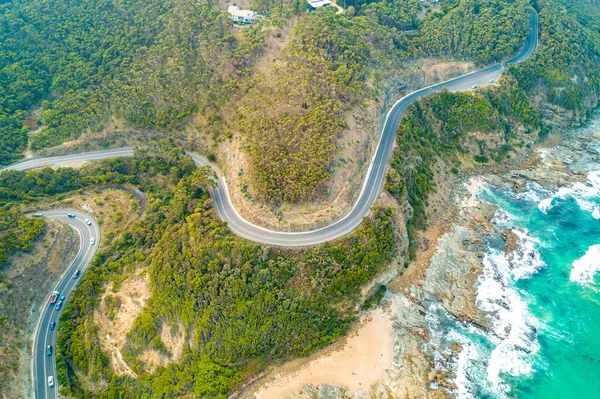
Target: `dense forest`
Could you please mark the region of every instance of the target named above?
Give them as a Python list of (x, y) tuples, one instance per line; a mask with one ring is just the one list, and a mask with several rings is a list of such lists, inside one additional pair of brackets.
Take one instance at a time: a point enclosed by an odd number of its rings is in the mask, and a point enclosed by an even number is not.
[[(459, 157), (473, 157), (477, 162), (502, 161), (524, 140), (546, 131), (544, 115), (531, 103), (540, 97), (585, 119), (596, 105), (600, 88), (600, 37), (596, 3), (591, 0), (489, 0), (443, 0), (440, 10), (417, 16), (423, 7), (414, 0), (354, 1), (345, 16), (326, 9), (304, 15), (296, 22), (286, 46), (268, 70), (255, 73), (253, 66), (264, 45), (268, 27), (258, 24), (233, 35), (227, 17), (208, 2), (109, 1), (69, 3), (19, 0), (0, 4), (0, 165), (21, 158), (30, 132), (32, 149), (39, 149), (103, 129), (112, 117), (138, 128), (180, 131), (197, 114), (214, 121), (235, 92), (241, 99), (236, 122), (253, 163), (254, 188), (266, 202), (304, 201), (319, 193), (328, 177), (336, 138), (347, 127), (343, 116), (371, 94), (370, 80), (398, 60), (426, 55), (470, 59), (482, 65), (507, 58), (518, 52), (528, 31), (528, 6), (540, 11), (541, 47), (528, 62), (510, 67), (500, 86), (469, 93), (439, 93), (411, 105), (400, 125), (384, 188), (412, 210), (407, 224), (410, 258), (416, 254), (415, 231), (426, 228), (428, 196), (435, 189), (434, 176), (441, 161), (458, 174)], [(208, 169), (198, 169), (173, 140), (165, 140), (149, 150), (138, 150), (133, 158), (107, 160), (84, 167), (0, 173), (0, 266), (14, 252), (27, 249), (44, 228), (43, 220), (26, 218), (10, 210), (14, 202), (54, 199), (106, 184), (123, 183), (136, 185), (150, 197), (145, 216), (120, 238), (99, 252), (61, 316), (57, 349), (58, 377), (63, 394), (75, 397), (171, 397), (186, 396), (223, 398), (241, 383), (274, 362), (309, 353), (345, 335), (359, 305), (367, 308), (382, 297), (384, 288), (364, 304), (359, 290), (390, 263), (403, 247), (391, 208), (376, 205), (364, 223), (350, 236), (318, 247), (293, 250), (260, 246), (232, 235), (225, 224), (218, 220), (207, 189), (214, 181)], [(128, 277), (141, 272), (148, 273), (152, 294), (127, 336), (123, 357), (139, 377), (118, 376), (109, 369), (110, 359), (102, 352), (93, 314), (108, 283), (116, 290)], [(186, 342), (181, 360), (149, 372), (141, 354), (150, 350), (170, 355), (159, 333), (165, 327), (174, 330), (182, 323)], [(258, 0), (255, 7), (279, 27), (287, 18), (304, 10), (300, 1)], [(241, 76), (251, 83), (240, 85)]]
[(473, 60), (479, 64), (488, 64), (495, 61), (501, 61), (512, 57), (520, 51), (529, 32), (529, 1), (523, 0), (449, 0), (440, 2), (441, 10), (428, 14), (420, 26), (421, 34), (416, 40), (416, 49), (426, 54), (440, 56), (448, 56)]
[[(427, 217), (426, 208), (429, 194), (434, 190), (434, 171), (436, 163), (444, 161), (447, 167), (456, 170), (460, 163), (457, 154), (473, 155), (476, 161), (483, 162), (490, 160), (500, 161), (507, 156), (512, 148), (527, 139), (527, 135), (541, 130), (540, 119), (536, 109), (513, 79), (505, 78), (500, 87), (481, 90), (476, 93), (454, 93), (444, 92), (432, 95), (409, 106), (405, 116), (399, 125), (396, 138), (397, 146), (394, 151), (390, 163), (391, 167), (386, 177), (385, 187), (395, 197), (402, 202), (407, 201), (413, 210), (407, 223), (409, 239), (409, 257), (414, 258), (417, 248), (414, 240), (415, 230), (424, 230), (427, 225)], [(486, 137), (499, 136), (501, 140), (496, 140), (493, 145), (482, 139), (471, 137), (469, 133), (477, 133)], [(516, 129), (521, 129), (522, 133), (518, 133)]]
[[(589, 118), (592, 110), (597, 107), (600, 94), (600, 42), (598, 5), (586, 0), (579, 1), (567, 0), (560, 1), (570, 6), (568, 10), (558, 2), (550, 0), (537, 0), (536, 5), (539, 10), (540, 22), (540, 46), (530, 59), (523, 63), (512, 67), (510, 71), (516, 78), (520, 86), (533, 96), (539, 93), (543, 95), (543, 100), (572, 112), (582, 121)], [(548, 119), (553, 116), (548, 114)]]
[[(161, 397), (168, 392), (172, 397), (193, 391), (197, 397), (222, 397), (241, 380), (263, 368), (270, 362), (308, 353), (341, 337), (355, 318), (354, 307), (361, 302), (360, 289), (397, 255), (400, 241), (390, 208), (377, 207), (362, 226), (349, 237), (310, 249), (291, 250), (262, 247), (232, 235), (224, 224), (218, 220), (207, 191), (213, 179), (207, 168), (195, 169), (191, 160), (181, 151), (168, 149), (173, 143), (163, 141), (162, 146), (149, 151), (138, 151), (133, 158), (103, 161), (79, 170), (66, 169), (3, 173), (1, 187), (11, 186), (2, 199), (6, 208), (19, 199), (33, 200), (110, 182), (135, 183), (149, 195), (150, 201), (145, 216), (110, 246), (101, 250), (82, 279), (79, 288), (68, 302), (60, 320), (57, 356), (59, 371), (58, 376), (63, 392), (79, 397)], [(108, 359), (101, 351), (92, 317), (106, 282), (112, 281), (116, 287), (128, 276), (138, 270), (148, 270), (153, 294), (128, 335), (125, 356), (132, 368), (141, 374), (137, 380), (113, 374), (108, 367)], [(138, 355), (147, 348), (166, 350), (156, 333), (165, 324), (170, 326), (183, 323), (190, 346), (185, 349), (182, 361), (161, 367), (152, 374), (146, 373)], [(38, 187), (29, 183), (43, 177), (50, 182), (62, 181), (60, 188), (50, 184)], [(101, 392), (91, 386), (104, 386)]]
[[(208, 113), (222, 105), (236, 88), (236, 79), (247, 72), (255, 53), (262, 47), (263, 40), (260, 28), (246, 30), (237, 37), (231, 35), (229, 18), (205, 1), (199, 2), (187, 0), (172, 2), (134, 0), (126, 3), (113, 0), (69, 2), (60, 1), (50, 3), (42, 0), (18, 1), (1, 3), (0, 23), (0, 164), (7, 164), (20, 157), (27, 143), (27, 130), (42, 128), (31, 137), (32, 149), (39, 149), (79, 137), (85, 131), (101, 131), (111, 116), (124, 120), (135, 128), (181, 128), (194, 112)], [(41, 114), (28, 124), (24, 125), (27, 110), (41, 106)]]

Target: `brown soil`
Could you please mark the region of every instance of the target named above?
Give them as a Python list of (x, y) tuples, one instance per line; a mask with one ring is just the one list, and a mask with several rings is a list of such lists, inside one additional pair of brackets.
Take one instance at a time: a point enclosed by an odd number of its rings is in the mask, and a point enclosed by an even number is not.
[(14, 256), (0, 273), (0, 332), (0, 398), (30, 398), (32, 390), (31, 381), (31, 354), (34, 330), (37, 323), (42, 305), (47, 299), (48, 294), (61, 275), (71, 263), (78, 247), (78, 236), (69, 226), (47, 218), (47, 227), (43, 236), (29, 252)]
[[(126, 279), (121, 285), (118, 290), (114, 291), (112, 283), (107, 286), (104, 293), (101, 298), (100, 306), (94, 311), (94, 322), (99, 328), (98, 334), (102, 349), (105, 353), (109, 354), (111, 370), (119, 375), (126, 374), (136, 377), (136, 375), (127, 364), (123, 358), (121, 351), (125, 343), (126, 335), (131, 328), (136, 317), (141, 313), (146, 302), (151, 294), (148, 275), (144, 273)], [(113, 302), (120, 301), (120, 305), (115, 311), (112, 320), (109, 316), (109, 309), (107, 305), (107, 297), (110, 296)]]

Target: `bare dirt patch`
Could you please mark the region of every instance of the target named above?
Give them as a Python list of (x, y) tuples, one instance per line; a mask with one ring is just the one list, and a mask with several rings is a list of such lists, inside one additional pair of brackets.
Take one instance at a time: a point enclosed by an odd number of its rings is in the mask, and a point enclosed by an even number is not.
[(130, 368), (123, 358), (121, 351), (125, 343), (127, 333), (131, 328), (136, 317), (141, 313), (146, 302), (151, 294), (148, 275), (144, 273), (125, 279), (117, 291), (113, 291), (113, 283), (109, 284), (101, 298), (100, 306), (94, 311), (94, 322), (99, 328), (99, 337), (102, 349), (105, 353), (109, 354), (111, 370), (120, 375), (127, 374), (135, 377), (135, 373)]
[(48, 218), (46, 230), (31, 251), (14, 256), (0, 273), (0, 342), (0, 398), (30, 398), (33, 391), (31, 384), (31, 354), (34, 331), (43, 305), (47, 300), (47, 296), (61, 275), (71, 263), (79, 246), (77, 234), (66, 225)]

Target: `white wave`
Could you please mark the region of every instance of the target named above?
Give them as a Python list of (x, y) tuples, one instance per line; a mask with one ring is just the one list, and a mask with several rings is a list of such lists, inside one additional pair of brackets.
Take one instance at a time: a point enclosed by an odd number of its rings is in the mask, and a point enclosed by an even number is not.
[(552, 202), (554, 198), (553, 197), (549, 197), (542, 200), (538, 203), (538, 208), (542, 213), (547, 214), (547, 211), (552, 208)]
[(531, 201), (536, 203), (540, 201), (552, 193), (545, 189), (538, 183), (530, 181), (526, 181), (526, 186), (527, 190), (519, 193), (512, 193), (513, 198), (520, 200)]
[[(539, 349), (537, 338), (538, 321), (530, 313), (521, 293), (513, 286), (513, 281), (531, 275), (533, 270), (537, 270), (543, 263), (539, 257), (534, 266), (528, 258), (528, 249), (523, 252), (526, 256), (510, 256), (508, 260), (501, 251), (491, 250), (484, 258), (484, 271), (479, 280), (476, 302), (478, 307), (489, 312), (492, 322), (492, 334), (491, 341), (496, 345), (489, 358), (487, 368), (487, 380), (491, 383), (493, 391), (500, 397), (506, 397), (511, 388), (503, 381), (501, 374), (508, 374), (512, 376), (528, 375), (533, 372), (533, 356)], [(531, 239), (520, 237), (520, 241), (529, 246)]]
[(594, 281), (594, 276), (599, 269), (600, 271), (600, 245), (593, 245), (588, 248), (585, 255), (573, 262), (570, 277), (570, 282), (575, 282), (583, 286), (590, 286)]
[(552, 208), (554, 199), (564, 199), (571, 198), (575, 199), (581, 209), (590, 212), (595, 219), (600, 219), (600, 205), (590, 201), (592, 199), (598, 199), (600, 196), (600, 171), (593, 171), (588, 173), (586, 183), (578, 182), (566, 187), (562, 187), (552, 196), (539, 201), (538, 206), (539, 210), (545, 214)]
[[(515, 281), (529, 277), (543, 267), (544, 263), (536, 248), (542, 244), (525, 230), (512, 230), (517, 235), (519, 247), (507, 257), (502, 251), (490, 249), (483, 260), (483, 272), (477, 283), (476, 305), (488, 313), (491, 323), (490, 332), (476, 325), (461, 322), (448, 313), (438, 302), (429, 307), (426, 317), (430, 338), (429, 346), (433, 351), (435, 365), (438, 370), (445, 370), (454, 374), (453, 382), (456, 388), (452, 392), (455, 397), (462, 399), (478, 398), (482, 392), (502, 399), (510, 397), (510, 387), (503, 379), (505, 375), (517, 376), (528, 375), (534, 371), (533, 366), (535, 355), (539, 350), (537, 339), (539, 321), (529, 312), (524, 293), (517, 290), (514, 285)], [(459, 353), (453, 353), (449, 345), (454, 341), (460, 344)], [(490, 344), (478, 343), (482, 339)]]
[(542, 259), (537, 247), (541, 245), (541, 243), (538, 239), (531, 236), (528, 231), (519, 229), (513, 229), (512, 231), (518, 238), (518, 248), (510, 254), (508, 258), (511, 269), (511, 273), (514, 280), (519, 280), (527, 278), (538, 272), (540, 268), (544, 267), (545, 263)]
[(600, 219), (600, 206), (590, 201), (579, 198), (575, 198), (576, 202), (580, 208), (580, 209), (591, 213), (592, 217), (596, 219)]

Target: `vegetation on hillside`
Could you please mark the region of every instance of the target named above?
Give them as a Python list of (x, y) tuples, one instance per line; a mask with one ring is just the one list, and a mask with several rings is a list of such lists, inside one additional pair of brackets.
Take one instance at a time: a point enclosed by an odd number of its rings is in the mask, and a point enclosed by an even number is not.
[(329, 166), (335, 146), (334, 139), (345, 127), (344, 113), (357, 104), (366, 93), (367, 66), (373, 59), (374, 45), (393, 49), (393, 44), (385, 34), (374, 29), (371, 23), (363, 18), (348, 19), (342, 15), (337, 15), (331, 10), (320, 10), (301, 19), (292, 31), (290, 40), (284, 51), (283, 58), (258, 78), (243, 102), (238, 125), (248, 144), (254, 178), (253, 188), (258, 196), (270, 202), (288, 201), (293, 203), (312, 197), (330, 175)]
[(130, 126), (144, 128), (177, 128), (183, 126), (193, 112), (209, 113), (220, 107), (236, 89), (237, 79), (246, 72), (257, 50), (261, 49), (263, 34), (259, 28), (245, 30), (239, 40), (232, 36), (228, 18), (205, 1), (184, 0), (175, 2), (147, 1), (136, 0), (125, 3), (116, 0), (82, 1), (75, 3), (19, 0), (1, 4), (0, 24), (0, 164), (7, 164), (19, 158), (26, 145), (28, 127), (23, 126), (25, 112), (41, 105), (41, 116), (34, 127), (44, 126), (32, 139), (33, 150), (55, 145), (67, 140), (76, 138), (84, 132), (102, 130), (111, 116), (124, 119)]
[[(45, 196), (63, 195), (70, 190), (106, 183), (135, 183), (149, 195), (149, 202), (145, 216), (94, 259), (74, 295), (67, 303), (59, 324), (59, 341), (57, 346), (58, 376), (63, 392), (78, 397), (173, 397), (193, 393), (198, 397), (224, 397), (235, 385), (272, 362), (306, 354), (341, 337), (355, 318), (355, 306), (360, 303), (360, 289), (388, 264), (397, 253), (399, 240), (390, 208), (378, 207), (359, 229), (346, 238), (313, 248), (294, 250), (261, 246), (233, 236), (224, 223), (217, 220), (208, 191), (213, 179), (207, 168), (196, 169), (191, 161), (181, 150), (167, 150), (173, 143), (165, 142), (151, 151), (138, 151), (133, 158), (106, 160), (79, 170), (66, 169), (3, 173), (0, 177), (6, 208), (15, 200), (27, 199), (32, 201)], [(124, 355), (128, 363), (140, 376), (136, 379), (111, 373), (107, 356), (101, 350), (92, 316), (107, 282), (112, 281), (115, 290), (126, 277), (145, 269), (150, 276), (152, 295), (128, 335)], [(151, 348), (166, 353), (158, 332), (165, 326), (174, 326), (181, 322), (185, 326), (186, 342), (182, 360), (149, 373), (139, 354)], [(28, 184), (42, 178), (49, 183), (44, 185)], [(99, 383), (103, 391), (96, 391), (89, 382)], [(61, 181), (61, 187), (54, 186), (54, 181)]]
[(386, 27), (395, 28), (401, 31), (416, 29), (418, 25), (417, 20), (417, 14), (420, 8), (418, 0), (382, 0), (375, 2), (368, 2), (361, 6), (358, 3), (357, 8), (359, 15), (363, 15)]
[(567, 4), (576, 3), (580, 5), (572, 10), (581, 10), (587, 4), (588, 13), (584, 16), (577, 12), (573, 13), (571, 8), (567, 9), (554, 0), (537, 0), (536, 5), (539, 11), (540, 23), (540, 46), (530, 59), (521, 64), (511, 67), (510, 72), (527, 92), (532, 95), (541, 94), (544, 101), (557, 105), (572, 112), (584, 121), (589, 117), (592, 110), (597, 107), (600, 94), (600, 34), (595, 28), (600, 21), (597, 5), (589, 5), (587, 1), (576, 2), (572, 0), (562, 0)]
[[(515, 128), (523, 129), (525, 135), (541, 129), (539, 116), (535, 108), (514, 81), (510, 78), (504, 80), (500, 87), (481, 90), (476, 93), (456, 93), (442, 92), (423, 99), (411, 105), (397, 130), (397, 147), (394, 151), (390, 163), (391, 167), (386, 177), (386, 189), (395, 197), (401, 201), (407, 201), (413, 210), (407, 223), (410, 258), (414, 258), (417, 249), (414, 240), (414, 230), (424, 230), (427, 225), (427, 216), (426, 209), (429, 194), (435, 189), (433, 180), (435, 164), (444, 160), (449, 167), (460, 164), (456, 154), (469, 154), (468, 148), (475, 144), (477, 150), (471, 150), (471, 154), (480, 162), (487, 162), (490, 157), (500, 162), (509, 152), (512, 145), (518, 143)], [(496, 147), (491, 147), (486, 141), (471, 137), (471, 133), (477, 133), (486, 137), (494, 135), (502, 137)]]
[(441, 2), (442, 10), (428, 14), (420, 27), (421, 34), (416, 40), (417, 51), (436, 56), (447, 56), (471, 59), (480, 64), (487, 64), (512, 57), (520, 51), (529, 33), (529, 1), (525, 0), (449, 0)]
[(44, 220), (29, 218), (20, 213), (8, 211), (0, 208), (0, 269), (4, 266), (10, 256), (21, 251), (28, 251), (33, 243), (40, 235), (44, 231), (45, 225)]

